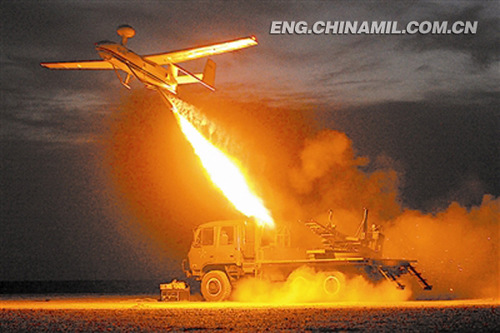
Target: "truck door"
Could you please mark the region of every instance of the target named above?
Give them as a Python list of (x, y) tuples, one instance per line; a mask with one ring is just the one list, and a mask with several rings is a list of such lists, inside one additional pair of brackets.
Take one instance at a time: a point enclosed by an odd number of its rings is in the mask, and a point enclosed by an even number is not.
[(216, 228), (218, 232), (217, 243), (217, 247), (215, 255), (215, 261), (218, 263), (238, 263), (238, 249), (235, 230), (235, 226), (221, 226)]
[(242, 250), (244, 258), (252, 259), (255, 258), (255, 224), (245, 223), (244, 226), (243, 231), (243, 235), (242, 240), (243, 238)]
[(189, 260), (193, 270), (196, 271), (200, 271), (206, 265), (214, 262), (215, 244), (215, 227), (204, 227), (197, 230), (193, 244), (189, 253)]

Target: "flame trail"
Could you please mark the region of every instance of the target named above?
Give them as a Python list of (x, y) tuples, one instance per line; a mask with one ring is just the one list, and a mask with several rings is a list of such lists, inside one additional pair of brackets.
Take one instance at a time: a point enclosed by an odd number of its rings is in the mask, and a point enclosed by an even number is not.
[(274, 226), (274, 222), (267, 208), (263, 205), (262, 200), (251, 191), (243, 174), (229, 157), (211, 143), (195, 128), (187, 118), (182, 115), (173, 104), (172, 109), (179, 125), (182, 131), (192, 146), (213, 183), (217, 186), (234, 206), (245, 215), (255, 217), (260, 224), (270, 226)]

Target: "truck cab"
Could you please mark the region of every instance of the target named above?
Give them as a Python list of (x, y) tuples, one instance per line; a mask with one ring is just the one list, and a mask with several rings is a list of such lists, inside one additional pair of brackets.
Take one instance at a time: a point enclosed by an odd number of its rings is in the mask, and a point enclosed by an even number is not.
[(194, 240), (188, 255), (190, 265), (193, 275), (197, 276), (208, 268), (213, 265), (228, 264), (240, 264), (242, 260), (241, 245), (241, 241), (243, 237), (239, 221), (220, 221), (216, 222), (211, 222), (200, 225), (194, 232)]
[(194, 232), (194, 239), (188, 254), (188, 262), (183, 263), (183, 268), (187, 276), (192, 276), (202, 281), (201, 286), (203, 296), (208, 300), (221, 300), (226, 298), (230, 293), (231, 285), (229, 280), (237, 279), (246, 273), (244, 271), (253, 271), (254, 267), (256, 251), (255, 250), (255, 233), (256, 229), (255, 222), (251, 220), (226, 220), (206, 223), (199, 226)]

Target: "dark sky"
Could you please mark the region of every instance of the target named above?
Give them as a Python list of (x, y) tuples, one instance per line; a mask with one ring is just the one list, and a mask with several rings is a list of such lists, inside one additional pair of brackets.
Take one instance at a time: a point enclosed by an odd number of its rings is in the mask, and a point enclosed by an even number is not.
[[(309, 112), (316, 128), (328, 128), (343, 131), (351, 138), (358, 153), (373, 159), (384, 155), (401, 176), (401, 197), (403, 206), (426, 211), (446, 207), (453, 199), (467, 206), (479, 204), (484, 194), (500, 195), (499, 156), (500, 9), (497, 2), (458, 1), (426, 2), (406, 1), (396, 2), (305, 2), (129, 1), (1, 1), (0, 6), (1, 29), (0, 86), (1, 150), (0, 177), (1, 213), (0, 238), (0, 280), (158, 278), (177, 268), (178, 252), (173, 254), (152, 239), (146, 227), (135, 221), (120, 199), (120, 189), (112, 186), (106, 165), (107, 143), (113, 118), (139, 97), (123, 88), (113, 72), (49, 71), (38, 66), (43, 61), (98, 59), (93, 43), (107, 39), (119, 41), (115, 31), (118, 25), (129, 24), (138, 31), (128, 46), (139, 54), (155, 53), (256, 34), (260, 46), (235, 53), (214, 57), (218, 67), (216, 86), (218, 98), (273, 108), (283, 108)], [(269, 35), (269, 28), (272, 20), (353, 20), (430, 21), (479, 21), (476, 35), (368, 35), (321, 36)], [(208, 216), (223, 216), (229, 209), (221, 203), (222, 213), (215, 213), (198, 199), (186, 204), (184, 216), (172, 207), (172, 218), (189, 219), (191, 210), (204, 210)], [(177, 176), (182, 198), (189, 195), (191, 176)], [(167, 152), (178, 167), (185, 161), (176, 158), (176, 148), (170, 145)], [(133, 89), (151, 100), (151, 94), (135, 83)], [(199, 71), (201, 64), (196, 62), (185, 66)], [(156, 237), (172, 243), (173, 234)]]

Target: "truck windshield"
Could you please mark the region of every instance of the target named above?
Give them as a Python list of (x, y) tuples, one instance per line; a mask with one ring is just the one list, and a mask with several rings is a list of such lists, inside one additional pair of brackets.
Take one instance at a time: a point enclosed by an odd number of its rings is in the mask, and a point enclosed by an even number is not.
[(229, 245), (233, 244), (234, 240), (234, 227), (230, 226), (225, 226), (220, 228), (220, 245)]
[(201, 245), (205, 246), (214, 245), (214, 229), (213, 227), (211, 228), (205, 228), (201, 229)]

